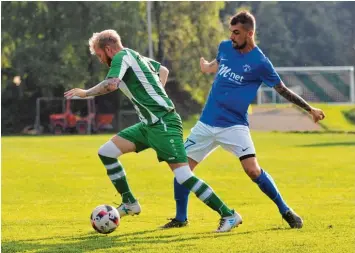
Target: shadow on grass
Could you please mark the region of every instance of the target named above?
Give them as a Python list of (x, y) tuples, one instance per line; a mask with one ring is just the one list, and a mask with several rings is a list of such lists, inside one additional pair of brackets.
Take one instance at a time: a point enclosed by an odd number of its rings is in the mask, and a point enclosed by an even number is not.
[[(264, 233), (270, 231), (276, 231), (291, 230), (291, 228), (287, 227), (274, 227), (272, 228), (265, 229), (259, 230), (253, 230), (241, 232), (238, 231), (238, 228), (234, 229), (232, 233), (232, 234), (234, 235), (244, 235), (258, 233)], [(214, 233), (214, 237), (227, 236), (225, 235), (231, 234), (231, 233)], [(198, 233), (194, 233), (197, 235), (208, 235), (212, 233), (210, 232), (202, 232)]]
[(328, 142), (326, 143), (317, 143), (302, 145), (298, 145), (298, 147), (323, 147), (340, 146), (355, 146), (355, 142)]
[[(161, 230), (162, 229), (147, 230), (111, 236), (103, 235), (93, 232), (76, 236), (68, 236), (50, 237), (44, 238), (2, 242), (1, 251), (3, 252), (10, 253), (32, 251), (43, 253), (57, 253), (61, 252), (70, 253), (88, 252), (96, 250), (107, 250), (107, 252), (116, 252), (111, 248), (122, 248), (122, 253), (128, 249), (134, 249), (144, 251), (150, 249), (149, 244), (153, 247), (160, 244), (165, 246), (167, 243), (182, 242), (191, 243), (203, 239), (208, 239), (224, 237), (229, 237), (232, 239), (236, 237), (248, 234), (259, 233), (278, 230), (286, 230), (286, 228), (270, 228), (270, 229), (250, 231), (240, 232), (237, 229), (230, 233), (200, 232), (202, 233), (186, 234), (164, 235), (153, 233)], [(50, 243), (51, 240), (58, 240), (58, 238), (61, 242)]]
[[(90, 252), (96, 250), (107, 250), (107, 252), (116, 252), (111, 249), (114, 248), (122, 248), (122, 252), (134, 248), (144, 251), (149, 249), (149, 245), (155, 246), (160, 244), (165, 246), (167, 243), (182, 242), (192, 242), (196, 240), (226, 236), (233, 237), (238, 236), (238, 233), (231, 233), (217, 234), (212, 232), (206, 233), (202, 236), (197, 234), (185, 235), (181, 236), (181, 234), (167, 235), (155, 234), (156, 231), (160, 231), (160, 229), (155, 229), (131, 233), (116, 235), (112, 236), (102, 235), (95, 232), (74, 236), (64, 236), (12, 241), (3, 241), (1, 247), (2, 252), (10, 253), (32, 251), (36, 250), (36, 252), (47, 253), (73, 253)], [(53, 240), (60, 240), (61, 242), (49, 243)]]

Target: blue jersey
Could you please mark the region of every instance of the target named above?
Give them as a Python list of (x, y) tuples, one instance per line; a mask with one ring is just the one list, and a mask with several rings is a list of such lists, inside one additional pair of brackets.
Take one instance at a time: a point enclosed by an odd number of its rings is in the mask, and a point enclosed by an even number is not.
[(269, 88), (281, 83), (281, 79), (275, 70), (272, 64), (269, 60), (258, 47), (253, 48), (250, 52), (243, 54), (233, 48), (232, 43), (229, 39), (228, 41), (223, 41), (219, 46), (216, 59), (219, 64), (218, 72), (217, 72), (205, 106), (202, 113), (200, 121), (208, 125), (218, 127), (227, 127), (235, 125), (242, 125), (249, 126), (248, 119), (248, 115), (247, 111), (249, 106), (255, 98), (259, 87), (264, 82)]

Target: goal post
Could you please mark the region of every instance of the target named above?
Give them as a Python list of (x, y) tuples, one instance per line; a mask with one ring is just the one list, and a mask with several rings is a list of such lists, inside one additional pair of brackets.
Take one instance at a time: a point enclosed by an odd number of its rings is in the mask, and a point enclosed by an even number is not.
[[(276, 67), (275, 69), (278, 73), (286, 86), (309, 102), (328, 103), (355, 103), (355, 91), (354, 70), (354, 66), (324, 66), (322, 67)], [(282, 97), (278, 95), (275, 89), (262, 85), (258, 91), (257, 96), (257, 104), (265, 104), (288, 103), (288, 101)]]

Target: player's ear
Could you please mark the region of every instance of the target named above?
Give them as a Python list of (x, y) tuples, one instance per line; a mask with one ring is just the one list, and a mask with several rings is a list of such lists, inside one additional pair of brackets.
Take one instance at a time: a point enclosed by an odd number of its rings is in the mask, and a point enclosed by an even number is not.
[(247, 34), (249, 38), (252, 38), (254, 36), (254, 32), (255, 31), (251, 30), (250, 31), (249, 30)]
[(106, 54), (109, 54), (111, 52), (111, 48), (109, 46), (105, 46), (104, 50)]

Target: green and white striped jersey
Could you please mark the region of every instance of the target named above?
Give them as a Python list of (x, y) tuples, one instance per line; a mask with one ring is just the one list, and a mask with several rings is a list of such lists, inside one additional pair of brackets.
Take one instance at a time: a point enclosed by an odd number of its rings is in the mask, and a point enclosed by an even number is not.
[(107, 78), (119, 78), (121, 81), (119, 85), (120, 90), (131, 100), (138, 115), (141, 121), (147, 125), (156, 123), (163, 116), (168, 112), (173, 110), (175, 108), (173, 103), (167, 95), (162, 84), (161, 83), (158, 75), (161, 64), (149, 58), (141, 56), (138, 52), (128, 48), (124, 48), (113, 57), (110, 69), (106, 77)]

